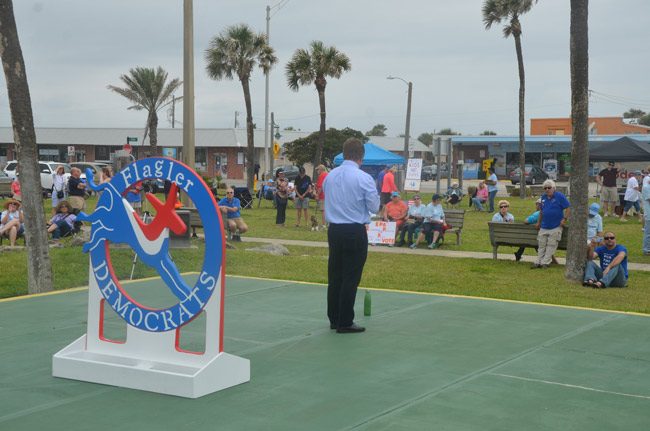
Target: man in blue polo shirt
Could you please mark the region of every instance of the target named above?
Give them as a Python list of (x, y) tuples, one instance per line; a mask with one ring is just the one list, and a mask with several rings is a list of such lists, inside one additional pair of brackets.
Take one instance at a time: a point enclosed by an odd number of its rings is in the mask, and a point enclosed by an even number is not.
[[(595, 239), (591, 241), (588, 256), (588, 260), (585, 272), (583, 284), (585, 286), (597, 288), (618, 287), (626, 287), (628, 277), (627, 262), (627, 251), (626, 247), (617, 244), (615, 235), (612, 231), (604, 233), (604, 245), (596, 247), (597, 243)], [(600, 267), (593, 261), (597, 256), (600, 260)]]
[(537, 220), (536, 227), (539, 231), (538, 236), (538, 258), (531, 268), (548, 268), (552, 260), (553, 255), (556, 251), (562, 236), (563, 227), (567, 221), (570, 214), (570, 203), (563, 194), (557, 191), (555, 182), (551, 180), (547, 180), (543, 183), (544, 193), (541, 198), (541, 207), (538, 222)]
[[(226, 197), (220, 200), (218, 204), (222, 213), (227, 216), (227, 221), (228, 229), (232, 235), (233, 241), (241, 241), (240, 235), (246, 232), (248, 228), (240, 214), (241, 207), (240, 200), (234, 196), (234, 188), (228, 188), (226, 192)], [(240, 234), (237, 234), (237, 229)]]
[(488, 171), (490, 175), (489, 176), (486, 181), (486, 183), (488, 186), (488, 190), (489, 198), (488, 196), (489, 204), (489, 210), (491, 213), (495, 211), (494, 207), (494, 203), (498, 190), (498, 179), (494, 167), (490, 167)]

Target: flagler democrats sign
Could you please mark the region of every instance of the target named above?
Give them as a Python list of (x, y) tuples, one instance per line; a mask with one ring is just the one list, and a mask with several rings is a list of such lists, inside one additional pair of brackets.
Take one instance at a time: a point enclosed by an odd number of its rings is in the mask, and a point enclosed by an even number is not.
[[(78, 219), (92, 224), (90, 241), (83, 246), (83, 251), (90, 254), (92, 272), (102, 296), (112, 309), (130, 325), (148, 332), (163, 332), (175, 330), (189, 322), (200, 313), (216, 290), (220, 272), (223, 252), (223, 237), (220, 229), (222, 222), (204, 223), (205, 249), (202, 269), (194, 285), (190, 286), (184, 280), (169, 253), (170, 231), (180, 235), (188, 228), (175, 211), (178, 190), (187, 193), (195, 205), (202, 220), (220, 221), (220, 215), (212, 193), (202, 179), (190, 168), (176, 160), (162, 157), (155, 157), (136, 161), (117, 174), (108, 183), (94, 184), (92, 172), (87, 172), (87, 178), (91, 189), (101, 193), (95, 211), (91, 214), (80, 213)], [(111, 264), (109, 243), (124, 243), (132, 248), (140, 260), (155, 270), (179, 302), (167, 308), (157, 309), (138, 303), (120, 284)], [(145, 196), (155, 209), (156, 215), (150, 223), (144, 223), (124, 197), (127, 189), (138, 182), (149, 179), (169, 181), (173, 184), (164, 204), (150, 193)], [(220, 298), (222, 308), (224, 298)]]

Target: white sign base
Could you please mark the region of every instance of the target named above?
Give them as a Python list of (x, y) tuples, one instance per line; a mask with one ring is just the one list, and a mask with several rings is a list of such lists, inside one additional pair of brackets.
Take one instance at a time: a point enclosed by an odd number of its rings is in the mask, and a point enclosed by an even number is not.
[[(154, 392), (190, 398), (197, 398), (233, 386), (250, 381), (250, 361), (218, 350), (222, 320), (220, 318), (220, 296), (218, 291), (214, 292), (204, 309), (206, 326), (205, 335), (205, 352), (199, 353), (184, 351), (178, 348), (179, 331), (149, 332), (127, 325), (126, 341), (122, 343), (105, 339), (102, 334), (103, 312), (113, 312), (102, 296), (91, 270), (89, 290), (87, 333), (57, 353), (53, 357), (53, 376)], [(221, 274), (216, 286), (221, 287)]]

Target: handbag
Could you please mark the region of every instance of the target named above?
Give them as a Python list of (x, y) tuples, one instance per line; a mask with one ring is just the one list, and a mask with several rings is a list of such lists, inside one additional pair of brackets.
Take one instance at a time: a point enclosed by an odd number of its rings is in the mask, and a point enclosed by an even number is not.
[(63, 190), (61, 190), (56, 192), (56, 195), (58, 199), (62, 199), (64, 198), (64, 194)]

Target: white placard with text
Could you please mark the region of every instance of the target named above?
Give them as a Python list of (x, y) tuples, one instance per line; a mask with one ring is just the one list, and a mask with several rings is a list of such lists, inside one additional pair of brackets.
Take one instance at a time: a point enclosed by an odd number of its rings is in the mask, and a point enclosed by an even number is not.
[(413, 158), (408, 160), (404, 188), (405, 191), (419, 191), (420, 185), (422, 165), (422, 159), (418, 158)]
[(394, 244), (395, 240), (396, 226), (396, 222), (372, 221), (367, 225), (368, 241), (371, 244)]

